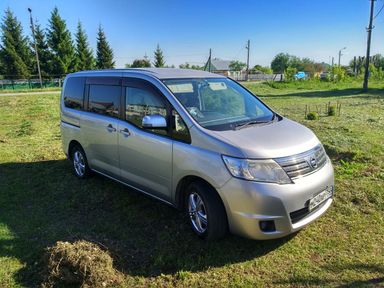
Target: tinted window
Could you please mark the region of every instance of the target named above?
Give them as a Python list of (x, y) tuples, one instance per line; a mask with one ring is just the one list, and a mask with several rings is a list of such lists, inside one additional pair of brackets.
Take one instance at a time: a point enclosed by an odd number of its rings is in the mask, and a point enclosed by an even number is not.
[(85, 77), (72, 77), (67, 79), (65, 88), (64, 93), (64, 103), (66, 107), (74, 109), (79, 109), (77, 110), (83, 109), (84, 105), (84, 91)]
[(142, 128), (142, 118), (147, 115), (153, 115), (158, 114), (166, 117), (167, 113), (165, 101), (158, 95), (148, 89), (132, 87), (126, 87), (126, 120)]
[(89, 111), (92, 112), (109, 116), (118, 117), (119, 113), (119, 109), (121, 90), (121, 86), (103, 85), (90, 85), (89, 90)]

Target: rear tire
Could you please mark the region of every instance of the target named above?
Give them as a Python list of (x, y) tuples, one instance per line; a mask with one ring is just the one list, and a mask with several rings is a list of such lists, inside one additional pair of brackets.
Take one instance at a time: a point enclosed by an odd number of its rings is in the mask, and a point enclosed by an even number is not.
[(79, 178), (82, 179), (88, 178), (91, 174), (91, 171), (89, 167), (85, 153), (81, 146), (77, 145), (71, 149), (70, 156), (70, 158), (72, 165), (74, 175)]
[(190, 183), (187, 187), (185, 195), (185, 206), (189, 221), (195, 234), (196, 234), (201, 238), (209, 241), (221, 239), (226, 235), (228, 230), (227, 217), (222, 201), (216, 191), (209, 185), (201, 181), (200, 181)]

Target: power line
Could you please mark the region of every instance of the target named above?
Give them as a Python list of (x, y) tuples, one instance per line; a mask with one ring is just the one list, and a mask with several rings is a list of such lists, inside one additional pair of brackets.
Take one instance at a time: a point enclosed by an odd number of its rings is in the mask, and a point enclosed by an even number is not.
[(374, 19), (379, 16), (379, 15), (382, 11), (384, 7), (384, 3), (378, 12), (373, 18)]

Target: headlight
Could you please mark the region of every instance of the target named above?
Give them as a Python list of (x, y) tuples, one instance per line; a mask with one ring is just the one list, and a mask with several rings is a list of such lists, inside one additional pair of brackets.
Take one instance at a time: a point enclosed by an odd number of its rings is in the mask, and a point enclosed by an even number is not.
[(223, 159), (226, 166), (230, 172), (234, 177), (255, 181), (275, 183), (282, 184), (287, 184), (292, 183), (291, 179), (287, 175), (283, 169), (273, 160), (268, 159), (264, 160), (256, 160), (244, 159), (228, 157), (223, 155)]

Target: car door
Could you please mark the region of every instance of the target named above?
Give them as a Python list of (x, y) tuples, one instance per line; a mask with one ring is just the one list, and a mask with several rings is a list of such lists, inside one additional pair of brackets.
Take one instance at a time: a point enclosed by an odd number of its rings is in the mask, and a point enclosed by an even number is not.
[(165, 200), (171, 200), (172, 166), (172, 140), (169, 136), (168, 129), (153, 129), (149, 130), (142, 127), (142, 118), (147, 115), (160, 114), (168, 119), (168, 103), (163, 95), (152, 86), (149, 82), (138, 79), (123, 78), (123, 100), (125, 111), (122, 121), (119, 122), (119, 131), (118, 135), (121, 178), (125, 182)]
[(84, 147), (90, 167), (100, 172), (119, 179), (120, 173), (118, 151), (118, 118), (120, 114), (121, 94), (122, 89), (120, 77), (89, 77), (86, 81), (86, 93), (87, 113), (83, 116), (81, 125), (84, 135), (85, 147)]

